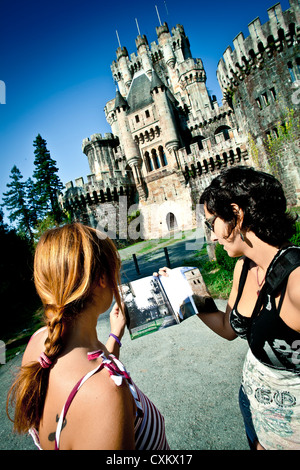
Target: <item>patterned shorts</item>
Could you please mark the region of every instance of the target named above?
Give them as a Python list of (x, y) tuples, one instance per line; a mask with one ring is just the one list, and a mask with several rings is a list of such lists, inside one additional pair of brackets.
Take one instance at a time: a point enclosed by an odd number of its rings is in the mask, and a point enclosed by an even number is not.
[(268, 450), (300, 450), (300, 376), (292, 372), (272, 369), (261, 363), (257, 360), (249, 350), (244, 364), (242, 384), (240, 395), (240, 404), (244, 419), (246, 431), (249, 439), (254, 440), (257, 438), (261, 445)]

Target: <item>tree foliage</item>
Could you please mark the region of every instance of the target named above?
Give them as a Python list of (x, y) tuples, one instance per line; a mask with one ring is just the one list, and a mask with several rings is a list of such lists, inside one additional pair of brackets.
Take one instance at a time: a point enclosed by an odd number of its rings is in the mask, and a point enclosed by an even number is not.
[(13, 166), (10, 177), (12, 181), (6, 185), (10, 189), (3, 196), (3, 202), (2, 206), (7, 208), (9, 221), (15, 224), (18, 233), (23, 236), (28, 237), (32, 243), (39, 237), (44, 226), (48, 228), (55, 226), (67, 221), (67, 217), (61, 210), (58, 201), (57, 195), (63, 189), (63, 185), (58, 175), (58, 170), (55, 160), (51, 158), (46, 141), (39, 133), (33, 143), (34, 149), (34, 168), (33, 177), (23, 181), (23, 177), (16, 165)]
[(3, 212), (0, 207), (0, 292), (2, 304), (6, 306), (1, 326), (1, 339), (9, 338), (13, 334), (29, 327), (34, 319), (34, 314), (40, 306), (40, 301), (36, 292), (33, 280), (33, 259), (34, 243), (40, 236), (42, 231), (66, 221), (66, 217), (61, 211), (58, 203), (57, 194), (62, 190), (63, 186), (58, 176), (58, 169), (47, 148), (46, 142), (39, 133), (34, 142), (34, 169), (33, 176), (25, 181), (19, 169), (14, 165), (11, 171), (10, 181), (7, 185), (8, 190), (3, 194), (3, 202), (1, 206), (7, 209), (9, 221), (13, 223), (15, 228), (9, 227), (3, 222)]
[(33, 175), (35, 180), (34, 185), (34, 192), (37, 196), (39, 216), (45, 217), (47, 213), (52, 212), (54, 219), (57, 223), (60, 223), (62, 219), (62, 214), (58, 204), (57, 193), (62, 190), (63, 186), (57, 173), (58, 171), (55, 160), (52, 159), (48, 150), (46, 142), (39, 133), (33, 144), (35, 148), (34, 152), (35, 156), (34, 164), (35, 168)]
[(3, 313), (1, 321), (1, 339), (6, 341), (16, 330), (21, 330), (27, 327), (32, 318), (32, 314), (40, 307), (40, 301), (36, 293), (33, 281), (33, 253), (32, 246), (27, 238), (22, 238), (17, 234), (15, 230), (10, 229), (3, 221), (3, 213), (0, 208), (0, 293)]
[(17, 222), (18, 229), (19, 233), (29, 237), (30, 240), (33, 241), (33, 228), (38, 219), (34, 208), (28, 201), (28, 195), (31, 190), (31, 181), (29, 180), (25, 182), (22, 181), (23, 177), (19, 169), (14, 165), (11, 171), (10, 177), (12, 181), (6, 185), (9, 189), (3, 196), (3, 202), (2, 206), (6, 206), (9, 212), (9, 220), (12, 222)]

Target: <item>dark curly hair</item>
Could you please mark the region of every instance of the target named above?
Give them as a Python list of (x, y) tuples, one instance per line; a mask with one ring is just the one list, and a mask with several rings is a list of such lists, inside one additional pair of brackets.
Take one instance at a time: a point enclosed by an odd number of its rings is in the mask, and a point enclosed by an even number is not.
[(288, 213), (286, 200), (281, 183), (274, 177), (270, 174), (258, 171), (251, 167), (241, 166), (237, 166), (229, 169), (224, 169), (211, 183), (204, 191), (200, 198), (200, 203), (206, 205), (207, 209), (211, 214), (216, 215), (228, 223), (229, 231), (229, 235), (236, 225), (237, 221), (237, 216), (233, 210), (232, 204), (236, 204), (244, 211), (244, 217), (242, 227), (243, 231), (251, 230), (263, 241), (273, 246), (280, 247), (291, 238), (295, 231), (295, 218)]

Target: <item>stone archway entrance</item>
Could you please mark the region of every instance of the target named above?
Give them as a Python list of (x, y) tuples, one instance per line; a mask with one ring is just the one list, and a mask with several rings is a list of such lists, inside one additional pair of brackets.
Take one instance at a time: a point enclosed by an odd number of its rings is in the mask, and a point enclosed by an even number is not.
[(174, 214), (175, 213), (169, 212), (166, 217), (167, 226), (169, 231), (176, 231), (178, 228), (178, 226), (176, 218)]

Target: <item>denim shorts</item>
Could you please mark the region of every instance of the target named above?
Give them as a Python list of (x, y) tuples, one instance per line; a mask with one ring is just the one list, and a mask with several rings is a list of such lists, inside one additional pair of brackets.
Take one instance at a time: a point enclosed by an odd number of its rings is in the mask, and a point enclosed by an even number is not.
[(245, 429), (250, 448), (254, 451), (254, 445), (255, 441), (258, 441), (258, 439), (253, 425), (251, 412), (250, 407), (250, 403), (248, 398), (244, 391), (243, 386), (242, 384), (239, 391), (239, 403), (241, 412), (243, 417)]

